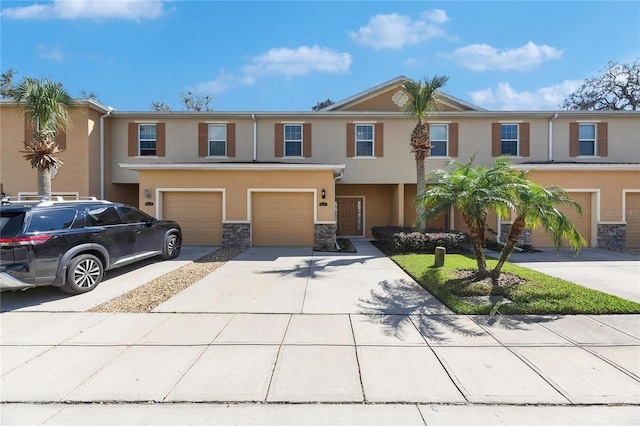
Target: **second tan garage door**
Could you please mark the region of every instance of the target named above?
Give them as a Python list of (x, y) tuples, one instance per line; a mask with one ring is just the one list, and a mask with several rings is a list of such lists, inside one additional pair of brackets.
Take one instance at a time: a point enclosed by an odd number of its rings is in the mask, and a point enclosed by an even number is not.
[[(580, 233), (587, 241), (587, 247), (591, 247), (591, 193), (587, 192), (577, 192), (573, 193), (569, 193), (569, 197), (582, 206), (582, 215), (579, 217), (574, 209), (569, 209), (563, 206), (559, 206), (558, 209), (566, 214), (574, 223), (574, 224)], [(539, 227), (532, 231), (532, 243), (534, 247), (554, 247), (553, 240), (547, 235), (542, 227)], [(563, 247), (569, 247), (568, 243), (564, 240)]]
[(270, 193), (257, 193), (252, 194), (252, 245), (257, 246), (314, 246), (314, 205), (312, 193), (282, 193), (278, 192)]
[(640, 193), (626, 193), (626, 202), (625, 206), (626, 214), (626, 247), (631, 248), (640, 248)]
[(222, 246), (222, 194), (218, 192), (163, 192), (163, 219), (175, 220), (181, 226), (183, 237), (183, 245), (208, 246)]

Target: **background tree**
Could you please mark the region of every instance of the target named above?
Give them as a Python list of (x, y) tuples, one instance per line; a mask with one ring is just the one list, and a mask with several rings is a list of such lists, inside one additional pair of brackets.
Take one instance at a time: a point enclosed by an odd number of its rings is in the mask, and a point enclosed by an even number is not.
[[(438, 98), (437, 91), (446, 84), (448, 80), (448, 76), (435, 76), (431, 80), (425, 79), (421, 81), (408, 80), (404, 82), (403, 87), (410, 97), (409, 101), (405, 107), (407, 113), (417, 119), (417, 123), (412, 132), (410, 139), (411, 151), (415, 155), (417, 178), (417, 196), (423, 193), (426, 187), (425, 176), (425, 161), (429, 154), (431, 146), (430, 141), (430, 132), (429, 125), (423, 121), (428, 113), (434, 109)], [(424, 206), (420, 203), (416, 203), (416, 211), (419, 229), (423, 233), (426, 229), (426, 222), (420, 220), (424, 215)]]
[(161, 112), (167, 112), (172, 111), (171, 107), (163, 101), (152, 101), (151, 105), (150, 107), (152, 111)]
[(99, 95), (96, 93), (92, 91), (87, 92), (86, 90), (82, 89), (81, 88), (80, 93), (81, 97), (86, 99), (90, 99), (96, 101), (96, 102), (100, 102)]
[(186, 111), (213, 111), (213, 106), (209, 104), (215, 101), (215, 97), (202, 93), (196, 93), (189, 91), (179, 93), (180, 102), (184, 105)]
[(620, 64), (612, 61), (608, 63), (608, 68), (600, 75), (588, 79), (562, 103), (561, 108), (567, 110), (640, 110), (640, 64), (637, 60), (628, 64)]
[(329, 98), (324, 101), (319, 102), (314, 106), (312, 107), (312, 111), (317, 112), (315, 111), (319, 111), (329, 106), (334, 104), (334, 102), (330, 99)]
[(25, 148), (22, 152), (33, 168), (37, 168), (38, 174), (38, 195), (45, 196), (51, 196), (51, 168), (62, 166), (62, 160), (56, 156), (60, 151), (55, 139), (56, 132), (64, 132), (70, 124), (70, 113), (75, 104), (73, 100), (61, 83), (55, 82), (48, 78), (35, 79), (27, 77), (14, 87), (10, 88), (10, 95), (16, 101), (18, 108), (33, 124), (35, 131), (34, 137), (29, 141), (24, 141)]
[(11, 90), (13, 86), (13, 80), (17, 72), (12, 68), (10, 68), (0, 75), (0, 98), (11, 98)]

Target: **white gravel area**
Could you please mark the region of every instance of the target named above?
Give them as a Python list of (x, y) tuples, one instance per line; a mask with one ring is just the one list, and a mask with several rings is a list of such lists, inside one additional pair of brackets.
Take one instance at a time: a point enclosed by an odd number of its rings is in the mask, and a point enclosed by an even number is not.
[(122, 295), (90, 309), (89, 312), (105, 312), (109, 313), (116, 312), (149, 312), (159, 305), (206, 276), (245, 250), (244, 248), (221, 248), (202, 257), (178, 269), (161, 276), (138, 287)]

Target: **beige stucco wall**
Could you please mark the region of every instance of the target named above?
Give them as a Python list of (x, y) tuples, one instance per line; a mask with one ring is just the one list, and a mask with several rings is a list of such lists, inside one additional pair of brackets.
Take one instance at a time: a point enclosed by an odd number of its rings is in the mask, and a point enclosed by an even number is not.
[(622, 220), (623, 190), (627, 189), (638, 189), (640, 182), (640, 171), (606, 170), (595, 173), (591, 171), (551, 171), (533, 170), (528, 174), (531, 179), (545, 186), (557, 185), (569, 191), (587, 191), (599, 194), (599, 199), (595, 196), (596, 210), (593, 215), (601, 222), (616, 222)]
[[(94, 195), (99, 196), (99, 192), (95, 194), (89, 182), (89, 162), (94, 154), (90, 150), (90, 145), (89, 134), (97, 130), (96, 126), (89, 126), (89, 108), (80, 106), (73, 111), (71, 117), (71, 124), (66, 133), (66, 149), (58, 155), (64, 162), (57, 174), (52, 180), (52, 192), (77, 192), (82, 196)], [(0, 110), (0, 179), (4, 193), (13, 196), (21, 192), (37, 192), (37, 170), (32, 168), (19, 151), (23, 149), (23, 143), (25, 139), (24, 117), (13, 106), (1, 105)]]
[[(156, 189), (182, 189), (186, 188), (211, 189), (225, 189), (225, 221), (249, 221), (247, 203), (249, 198), (248, 194), (250, 189), (262, 189), (267, 188), (277, 191), (316, 191), (316, 214), (318, 222), (334, 222), (334, 184), (333, 171), (248, 171), (228, 170), (224, 171), (216, 170), (141, 170), (140, 174), (139, 199), (141, 209), (154, 216), (158, 215), (158, 201), (156, 197)], [(144, 197), (145, 188), (152, 194), (151, 200)], [(321, 200), (321, 192), (324, 187), (326, 194), (326, 200)], [(147, 201), (153, 202), (154, 206), (144, 206)], [(320, 202), (326, 202), (328, 206), (320, 206)]]

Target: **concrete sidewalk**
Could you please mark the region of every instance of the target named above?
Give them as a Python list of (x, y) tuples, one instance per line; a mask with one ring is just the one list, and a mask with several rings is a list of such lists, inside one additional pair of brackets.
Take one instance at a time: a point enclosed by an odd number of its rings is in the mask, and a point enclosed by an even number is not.
[[(454, 315), (366, 241), (356, 241), (358, 254), (332, 254), (293, 249), (252, 248), (159, 307), (156, 312), (144, 314), (110, 314), (77, 312), (45, 312), (17, 310), (0, 314), (2, 424), (400, 424), (638, 424), (640, 420), (640, 315), (499, 317)], [(53, 301), (46, 307), (56, 311)]]

